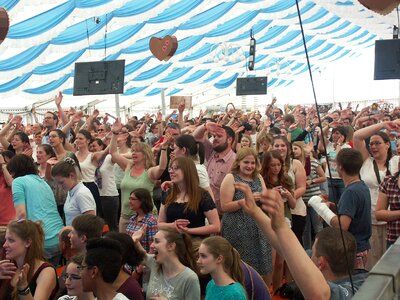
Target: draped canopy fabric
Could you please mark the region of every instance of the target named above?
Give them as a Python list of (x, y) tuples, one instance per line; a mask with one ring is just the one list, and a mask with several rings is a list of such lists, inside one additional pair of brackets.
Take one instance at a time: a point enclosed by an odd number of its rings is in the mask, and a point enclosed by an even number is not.
[[(194, 90), (234, 88), (237, 77), (249, 75), (268, 76), (268, 87), (288, 86), (300, 74), (307, 71), (304, 49), (295, 0), (144, 0), (0, 0), (0, 5), (10, 13), (11, 25), (7, 38), (0, 47), (0, 96), (20, 94), (22, 98), (46, 96), (60, 90), (67, 94), (72, 94), (74, 72), (74, 63), (79, 62), (118, 59), (126, 59), (124, 96), (144, 97), (158, 95), (164, 89), (167, 95), (192, 94)], [(363, 49), (373, 46), (376, 39), (388, 38), (391, 34), (392, 19), (376, 14), (360, 5), (357, 0), (340, 1), (332, 0), (299, 0), (305, 35), (313, 71), (325, 68), (329, 64), (341, 58), (359, 55)], [(160, 62), (149, 52), (149, 39), (154, 36), (161, 37), (174, 34), (180, 43), (175, 54), (168, 62)], [(257, 41), (255, 66), (256, 72), (248, 72), (246, 68), (249, 51), (250, 30)]]

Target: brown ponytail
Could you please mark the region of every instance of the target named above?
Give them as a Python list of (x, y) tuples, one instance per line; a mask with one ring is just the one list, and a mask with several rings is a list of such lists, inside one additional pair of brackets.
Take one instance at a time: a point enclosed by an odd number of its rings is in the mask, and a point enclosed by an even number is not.
[(197, 267), (196, 260), (194, 254), (193, 247), (190, 235), (186, 233), (180, 233), (173, 229), (166, 228), (159, 231), (163, 232), (168, 243), (175, 243), (176, 247), (175, 248), (175, 253), (181, 263), (192, 270), (197, 273)]
[(208, 249), (211, 254), (216, 258), (221, 255), (223, 258), (223, 267), (225, 272), (232, 277), (233, 280), (240, 283), (244, 288), (244, 277), (241, 265), (240, 255), (236, 249), (224, 238), (219, 236), (213, 236), (205, 239), (202, 242)]

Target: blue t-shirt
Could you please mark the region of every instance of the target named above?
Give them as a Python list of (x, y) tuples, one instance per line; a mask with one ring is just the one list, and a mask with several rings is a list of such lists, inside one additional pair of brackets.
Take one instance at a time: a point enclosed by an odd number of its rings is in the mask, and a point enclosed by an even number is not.
[(26, 219), (34, 221), (41, 221), (45, 236), (45, 248), (54, 246), (58, 244), (58, 234), (63, 226), (61, 218), (58, 212), (53, 192), (50, 187), (40, 176), (32, 174), (27, 175), (15, 178), (12, 183), (12, 192), (14, 204), (15, 206), (20, 205), (25, 205), (26, 215)]
[(357, 252), (361, 252), (370, 249), (369, 239), (371, 236), (371, 199), (369, 190), (365, 182), (361, 180), (347, 186), (342, 194), (338, 204), (338, 215), (344, 215), (349, 216), (352, 220), (348, 230), (355, 237), (357, 244)]
[(211, 280), (207, 285), (206, 289), (206, 293), (205, 300), (247, 300), (246, 294), (241, 284), (239, 283), (234, 283), (229, 285), (223, 286), (217, 286), (214, 281), (215, 280)]

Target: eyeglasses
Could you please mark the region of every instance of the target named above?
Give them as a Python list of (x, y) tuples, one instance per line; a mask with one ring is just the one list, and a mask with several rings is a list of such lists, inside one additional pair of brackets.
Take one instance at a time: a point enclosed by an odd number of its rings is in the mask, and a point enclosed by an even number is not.
[(94, 266), (83, 265), (79, 265), (81, 266), (77, 266), (77, 268), (80, 272), (81, 271), (85, 269), (92, 269), (93, 267)]
[(97, 131), (102, 132), (100, 131), (104, 131), (104, 129), (99, 128)]
[(64, 273), (66, 274), (62, 274), (62, 280), (66, 281), (68, 279), (72, 281), (72, 280), (76, 281), (74, 280), (81, 280), (82, 278), (81, 276), (74, 274), (70, 274)]
[(376, 141), (372, 141), (374, 142), (370, 142), (369, 145), (371, 146), (376, 145), (377, 146), (382, 144), (382, 142)]
[(177, 166), (174, 167), (169, 167), (168, 170), (169, 173), (175, 172), (174, 173), (181, 168)]

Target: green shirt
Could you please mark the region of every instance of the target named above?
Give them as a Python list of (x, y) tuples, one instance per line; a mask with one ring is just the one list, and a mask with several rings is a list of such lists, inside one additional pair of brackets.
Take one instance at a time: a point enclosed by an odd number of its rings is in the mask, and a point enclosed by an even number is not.
[(215, 280), (211, 280), (207, 285), (206, 289), (206, 293), (205, 300), (247, 300), (246, 294), (243, 287), (240, 283), (234, 283), (229, 285), (223, 286), (217, 286), (214, 281)]
[(152, 196), (153, 192), (154, 184), (150, 179), (148, 174), (148, 170), (145, 170), (140, 176), (132, 177), (131, 174), (131, 169), (126, 170), (123, 178), (121, 182), (121, 213), (125, 218), (129, 218), (135, 213), (130, 207), (129, 201), (129, 197), (132, 191), (138, 188), (143, 188), (148, 190)]

